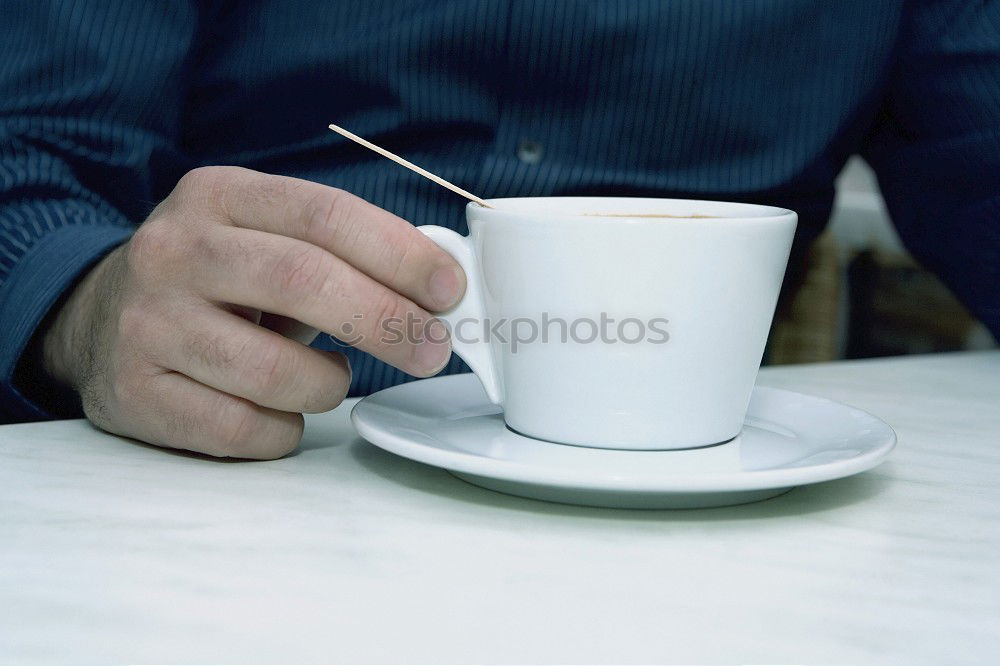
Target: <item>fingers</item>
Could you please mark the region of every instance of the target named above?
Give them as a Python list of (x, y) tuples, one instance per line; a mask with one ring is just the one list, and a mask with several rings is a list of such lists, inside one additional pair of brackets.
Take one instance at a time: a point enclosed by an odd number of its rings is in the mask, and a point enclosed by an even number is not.
[(450, 357), (450, 345), (444, 325), (419, 306), (315, 245), (285, 237), (223, 226), (210, 229), (197, 251), (205, 254), (191, 262), (194, 287), (210, 300), (247, 306), (282, 315), (335, 335), (350, 332), (351, 344), (413, 375), (428, 376), (437, 373)]
[(208, 189), (218, 193), (218, 204), (227, 220), (238, 227), (291, 237), (321, 247), (392, 290), (402, 294), (423, 307), (433, 311), (445, 310), (455, 304), (465, 291), (465, 275), (454, 259), (406, 221), (347, 192), (314, 182), (231, 167), (197, 170), (191, 173), (208, 172), (200, 177), (214, 180)]
[(151, 352), (153, 361), (163, 367), (178, 371), (202, 384), (251, 401), (261, 406), (289, 412), (319, 413), (333, 409), (340, 404), (349, 389), (351, 375), (346, 357), (341, 354), (315, 350), (207, 303), (185, 312), (169, 342), (159, 345)]
[(141, 414), (133, 416), (120, 434), (126, 434), (156, 445), (194, 451), (214, 456), (259, 459), (276, 459), (292, 451), (301, 439), (303, 428), (303, 417), (299, 414), (271, 409), (206, 386), (176, 372), (167, 372), (150, 378), (141, 384), (143, 395), (136, 396), (135, 404), (146, 405)]

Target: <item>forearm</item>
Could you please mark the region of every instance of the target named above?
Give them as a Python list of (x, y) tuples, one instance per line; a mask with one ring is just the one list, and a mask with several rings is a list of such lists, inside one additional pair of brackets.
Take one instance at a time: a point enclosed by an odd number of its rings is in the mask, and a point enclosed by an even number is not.
[(109, 220), (94, 210), (85, 215), (81, 206), (74, 208), (79, 215), (69, 225), (50, 228), (46, 216), (66, 216), (63, 202), (35, 202), (30, 207), (37, 216), (29, 217), (27, 207), (0, 206), (0, 242), (5, 246), (4, 261), (0, 263), (0, 322), (4, 323), (0, 337), (0, 421), (27, 421), (69, 415), (67, 405), (51, 404), (50, 400), (40, 400), (39, 396), (60, 394), (60, 402), (66, 402), (38, 363), (42, 354), (30, 355), (30, 345), (51, 310), (86, 271), (111, 249), (125, 241), (133, 230), (121, 220)]
[[(44, 370), (41, 327), (55, 320), (53, 309), (100, 259), (127, 240), (149, 210), (149, 203), (165, 196), (153, 184), (169, 182), (162, 171), (181, 170), (174, 144), (186, 69), (182, 66), (197, 31), (199, 7), (192, 3), (131, 3), (126, 0), (82, 0), (70, 4), (52, 0), (15, 3), (0, 22), (0, 326), (0, 422), (36, 420), (53, 416), (27, 395), (50, 394), (55, 383)], [(136, 31), (121, 23), (126, 20), (157, 38), (137, 43)]]

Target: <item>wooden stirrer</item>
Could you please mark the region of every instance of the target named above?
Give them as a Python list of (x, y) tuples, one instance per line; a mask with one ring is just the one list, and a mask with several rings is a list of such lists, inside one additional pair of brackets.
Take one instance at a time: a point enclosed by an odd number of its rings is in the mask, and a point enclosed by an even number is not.
[(495, 208), (475, 195), (404, 159), (344, 129), (334, 124), (330, 124), (329, 129), (407, 168), (452, 191), (486, 208)]

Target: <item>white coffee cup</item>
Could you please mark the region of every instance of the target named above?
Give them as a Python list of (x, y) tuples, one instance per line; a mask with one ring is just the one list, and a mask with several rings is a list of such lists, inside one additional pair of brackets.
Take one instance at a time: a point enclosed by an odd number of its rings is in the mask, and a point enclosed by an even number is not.
[(768, 206), (707, 201), (608, 197), (546, 197), (490, 200), (491, 209), (470, 202), (466, 210), (470, 233), (467, 238), (440, 226), (422, 226), (422, 231), (460, 262), (469, 283), (461, 303), (439, 317), (451, 328), (453, 349), (479, 377), (489, 399), (502, 407), (508, 427), (525, 435), (553, 442), (601, 448), (655, 450), (705, 446), (729, 440), (740, 433), (765, 345), (797, 221), (795, 212)]

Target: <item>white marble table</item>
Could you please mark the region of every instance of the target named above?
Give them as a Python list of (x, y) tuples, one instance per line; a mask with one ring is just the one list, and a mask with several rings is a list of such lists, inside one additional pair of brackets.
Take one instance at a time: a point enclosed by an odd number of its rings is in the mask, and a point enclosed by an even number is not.
[(80, 420), (0, 427), (0, 663), (129, 661), (570, 662), (819, 662), (998, 663), (1000, 635), (1000, 351), (767, 369), (759, 382), (835, 398), (880, 415), (896, 428), (900, 442), (889, 462), (861, 476), (799, 489), (764, 503), (721, 509), (645, 512), (571, 507), (509, 497), (467, 485), (444, 472), (394, 457), (360, 441), (347, 423), (347, 408), (308, 420), (305, 443), (295, 456), (275, 462), (220, 462), (156, 449), (99, 433)]

